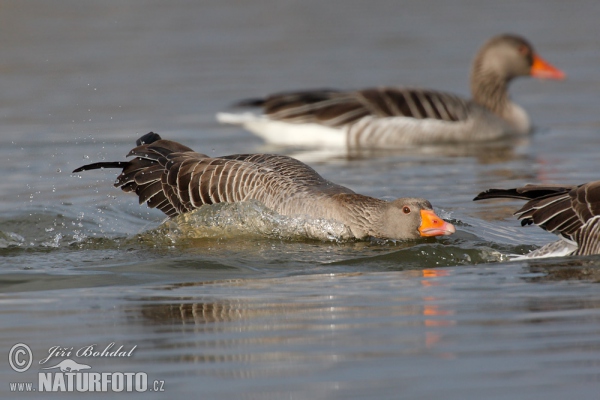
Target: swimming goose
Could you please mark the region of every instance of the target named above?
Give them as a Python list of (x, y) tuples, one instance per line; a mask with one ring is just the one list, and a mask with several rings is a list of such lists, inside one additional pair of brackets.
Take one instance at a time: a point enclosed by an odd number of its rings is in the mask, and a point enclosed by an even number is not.
[(528, 254), (527, 257), (544, 257), (568, 255), (585, 255), (600, 254), (600, 180), (576, 186), (544, 185), (527, 185), (523, 187), (511, 189), (490, 189), (477, 195), (474, 200), (497, 198), (507, 198), (528, 200), (526, 204), (515, 213), (522, 225), (536, 224), (546, 231), (560, 235), (561, 240), (544, 246)]
[(564, 73), (543, 60), (525, 39), (518, 36), (506, 34), (494, 37), (484, 44), (474, 59), (470, 78), (473, 100), (467, 100), (451, 94), (432, 90), (396, 87), (383, 87), (352, 91), (342, 91), (330, 89), (277, 93), (261, 99), (250, 99), (239, 102), (236, 106), (261, 107), (263, 111), (262, 116), (247, 112), (241, 114), (219, 113), (216, 118), (223, 123), (239, 125), (272, 143), (282, 145), (376, 148), (399, 148), (413, 145), (426, 144), (487, 141), (529, 133), (532, 128), (526, 111), (509, 99), (507, 88), (512, 79), (521, 76), (554, 79), (564, 79)]
[(157, 208), (170, 217), (191, 211), (204, 205), (225, 202), (229, 203), (256, 200), (282, 215), (292, 216), (296, 215), (319, 219), (335, 220), (347, 226), (356, 238), (372, 237), (390, 239), (411, 239), (430, 236), (449, 235), (455, 232), (454, 226), (437, 216), (428, 200), (416, 198), (401, 198), (390, 202), (355, 193), (349, 189), (326, 180), (310, 167), (295, 159), (286, 156), (263, 154), (246, 154), (212, 157), (198, 153), (179, 143), (163, 139), (157, 134), (151, 132), (138, 139), (137, 146), (127, 155), (136, 157), (130, 161), (94, 163), (77, 168), (72, 173), (101, 168), (123, 168), (114, 185), (126, 192), (133, 192), (138, 195), (140, 204), (146, 202), (150, 208)]

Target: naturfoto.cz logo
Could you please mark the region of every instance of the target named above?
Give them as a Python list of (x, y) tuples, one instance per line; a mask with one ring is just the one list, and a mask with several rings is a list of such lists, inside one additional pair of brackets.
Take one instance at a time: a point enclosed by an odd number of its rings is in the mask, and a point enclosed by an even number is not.
[[(154, 380), (149, 387), (148, 377), (145, 372), (124, 372), (118, 371), (104, 372), (86, 371), (92, 369), (87, 358), (102, 358), (131, 357), (138, 346), (127, 349), (122, 345), (117, 348), (114, 342), (102, 348), (95, 344), (83, 346), (79, 348), (55, 346), (49, 348), (47, 356), (39, 361), (40, 368), (36, 386), (33, 381), (25, 382), (10, 382), (10, 392), (129, 392), (164, 391), (164, 380)], [(23, 343), (18, 343), (11, 348), (8, 355), (8, 361), (11, 368), (18, 373), (26, 372), (31, 368), (34, 358), (30, 347)], [(84, 358), (86, 363), (76, 361), (70, 358), (57, 361), (63, 357)]]

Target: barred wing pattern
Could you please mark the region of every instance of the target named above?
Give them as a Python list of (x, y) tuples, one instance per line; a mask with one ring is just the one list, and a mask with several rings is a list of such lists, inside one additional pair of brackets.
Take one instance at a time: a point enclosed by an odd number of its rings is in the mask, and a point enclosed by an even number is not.
[(161, 139), (159, 135), (151, 132), (138, 140), (137, 145), (127, 156), (135, 156), (131, 161), (101, 162), (77, 167), (74, 172), (105, 168), (118, 168), (122, 170), (114, 185), (126, 192), (135, 192), (139, 197), (139, 201), (162, 211), (170, 217), (191, 211), (204, 205), (224, 202), (231, 203), (255, 200), (281, 215), (323, 219), (340, 223), (356, 238), (374, 237), (400, 239), (410, 239), (451, 234), (455, 232), (454, 226), (444, 221), (433, 212), (431, 204), (425, 199), (408, 197), (387, 201), (355, 193), (349, 189), (326, 180), (310, 167), (299, 161), (286, 156), (262, 154), (244, 154), (219, 157), (211, 157), (193, 151), (187, 147), (171, 141)]
[(431, 119), (454, 122), (467, 120), (468, 114), (468, 102), (457, 96), (446, 93), (428, 90), (405, 88), (377, 88), (348, 92), (344, 92), (330, 89), (295, 92), (287, 92), (272, 95), (263, 100), (255, 100), (243, 101), (238, 105), (247, 106), (262, 106), (266, 115), (273, 119), (296, 123), (318, 123), (332, 127), (340, 127), (354, 123), (365, 117), (370, 116), (381, 118), (390, 117), (411, 117), (417, 119)]
[(600, 217), (594, 217), (587, 222), (580, 230), (574, 233), (573, 238), (579, 245), (577, 252), (577, 254), (584, 255), (600, 254)]
[(480, 193), (474, 200), (494, 198), (511, 198), (528, 200), (526, 204), (514, 214), (521, 220), (522, 225), (535, 224), (546, 230), (563, 236), (578, 243), (577, 255), (600, 254), (600, 180), (576, 186), (542, 185), (529, 185), (519, 188), (505, 190), (501, 189), (493, 189)]
[(340, 193), (354, 193), (349, 189), (332, 183), (324, 179), (310, 167), (294, 159), (285, 156), (262, 154), (210, 157), (168, 140), (161, 140), (148, 144), (142, 145), (133, 149), (127, 156), (137, 156), (125, 166), (114, 185), (126, 192), (135, 192), (139, 197), (140, 204), (146, 202), (149, 207), (159, 209), (170, 217), (193, 210), (205, 204), (243, 201), (253, 199), (260, 201), (268, 207), (278, 211), (297, 194), (301, 192)]

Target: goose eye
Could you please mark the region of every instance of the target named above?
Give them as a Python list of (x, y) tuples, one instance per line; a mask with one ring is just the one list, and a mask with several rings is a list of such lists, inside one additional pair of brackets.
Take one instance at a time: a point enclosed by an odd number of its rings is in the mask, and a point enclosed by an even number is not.
[(409, 214), (411, 211), (410, 207), (406, 206), (405, 205), (402, 209), (402, 212), (405, 214)]
[(518, 49), (519, 53), (523, 55), (528, 55), (529, 51), (529, 50), (528, 46), (524, 45), (520, 45)]

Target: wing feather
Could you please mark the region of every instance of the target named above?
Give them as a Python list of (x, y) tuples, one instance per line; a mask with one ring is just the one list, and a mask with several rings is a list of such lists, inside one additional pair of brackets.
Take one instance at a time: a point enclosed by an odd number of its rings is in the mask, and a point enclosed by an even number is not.
[(289, 92), (271, 95), (263, 101), (252, 103), (263, 107), (263, 112), (272, 119), (298, 123), (319, 123), (333, 127), (339, 127), (355, 123), (365, 117), (369, 116), (377, 118), (398, 117), (405, 117), (419, 119), (430, 119), (454, 122), (466, 120), (468, 115), (468, 102), (460, 97), (448, 93), (412, 88), (370, 88), (362, 90), (346, 92), (331, 90), (320, 90), (297, 92)]
[(596, 254), (600, 253), (600, 200), (600, 180), (576, 186), (544, 185), (528, 185), (520, 188), (510, 189), (491, 189), (479, 194), (474, 200), (494, 198), (510, 198), (528, 200), (522, 208), (514, 214), (521, 220), (523, 225), (530, 224), (535, 224), (550, 232), (560, 234), (577, 242), (579, 246), (577, 254)]
[(139, 145), (128, 153), (134, 158), (127, 162), (96, 163), (81, 167), (77, 170), (108, 168), (122, 168), (121, 174), (116, 178), (115, 186), (126, 192), (137, 193), (140, 204), (145, 203), (151, 208), (157, 208), (170, 217), (187, 212), (206, 204), (240, 201), (254, 199), (262, 202), (268, 207), (275, 209), (298, 193), (354, 193), (348, 189), (325, 180), (313, 169), (297, 160), (285, 156), (262, 154), (240, 154), (221, 157), (208, 157), (176, 142), (161, 139), (159, 135), (151, 133), (139, 139)]

